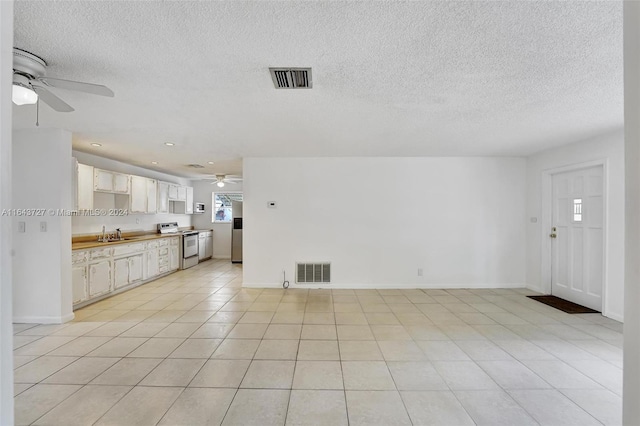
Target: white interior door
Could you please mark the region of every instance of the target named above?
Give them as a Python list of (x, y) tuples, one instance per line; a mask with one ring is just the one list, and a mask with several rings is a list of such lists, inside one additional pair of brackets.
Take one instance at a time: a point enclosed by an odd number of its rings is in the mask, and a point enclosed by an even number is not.
[(555, 174), (552, 178), (553, 194), (552, 228), (550, 234), (552, 241), (552, 294), (559, 297), (601, 312), (604, 276), (604, 233), (603, 224), (604, 214), (603, 169), (601, 165), (591, 168)]

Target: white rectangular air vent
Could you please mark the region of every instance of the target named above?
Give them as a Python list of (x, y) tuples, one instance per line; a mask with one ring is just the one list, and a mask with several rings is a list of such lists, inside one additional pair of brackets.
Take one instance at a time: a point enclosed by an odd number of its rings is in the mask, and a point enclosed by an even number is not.
[(270, 72), (275, 88), (280, 89), (291, 89), (312, 88), (312, 79), (311, 68), (269, 68)]
[(296, 263), (296, 283), (330, 283), (330, 263)]

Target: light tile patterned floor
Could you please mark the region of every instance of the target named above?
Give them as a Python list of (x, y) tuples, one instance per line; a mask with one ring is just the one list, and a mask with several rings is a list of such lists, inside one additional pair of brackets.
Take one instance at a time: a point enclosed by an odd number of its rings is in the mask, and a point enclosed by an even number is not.
[(241, 289), (241, 267), (225, 261), (209, 261), (76, 311), (76, 321), (61, 325), (15, 325), (15, 388), (16, 424), (63, 425), (289, 425), (500, 424), (517, 425), (604, 424), (621, 424), (622, 352), (622, 325), (599, 315), (568, 315), (527, 298), (525, 289), (439, 290), (393, 290)]

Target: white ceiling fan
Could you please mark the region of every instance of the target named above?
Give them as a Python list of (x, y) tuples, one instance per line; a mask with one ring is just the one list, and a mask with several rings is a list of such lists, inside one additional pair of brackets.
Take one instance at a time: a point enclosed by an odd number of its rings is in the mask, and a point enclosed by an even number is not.
[[(225, 183), (232, 184), (238, 183), (242, 182), (242, 178), (239, 176), (234, 175), (216, 174), (214, 179), (213, 177), (211, 184), (215, 184), (219, 187), (224, 187)], [(212, 180), (210, 179), (205, 179), (208, 180)]]
[(101, 85), (46, 77), (47, 64), (43, 59), (29, 52), (13, 47), (13, 81), (12, 100), (16, 105), (35, 104), (39, 99), (58, 112), (70, 112), (75, 110), (71, 106), (50, 91), (48, 87), (78, 91), (103, 96), (114, 97), (114, 92), (106, 86)]

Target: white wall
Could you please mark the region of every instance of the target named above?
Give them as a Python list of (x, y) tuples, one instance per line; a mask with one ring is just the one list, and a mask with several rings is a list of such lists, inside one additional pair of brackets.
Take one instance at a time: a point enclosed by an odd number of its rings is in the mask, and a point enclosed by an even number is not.
[(193, 214), (193, 226), (197, 229), (213, 229), (213, 257), (220, 259), (231, 259), (231, 223), (212, 223), (212, 192), (243, 192), (242, 183), (232, 184), (225, 184), (225, 188), (219, 188), (209, 182), (203, 181), (193, 181), (192, 185), (194, 188), (194, 202), (201, 202), (205, 204), (205, 214)]
[[(11, 256), (12, 242), (12, 219), (7, 216), (0, 216), (0, 425), (13, 425), (13, 396), (14, 392), (13, 377), (12, 286), (12, 260)], [(0, 1), (0, 210), (11, 208), (11, 196), (12, 192), (11, 181), (12, 108), (11, 95), (12, 86), (13, 38), (13, 1)]]
[[(548, 244), (549, 225), (542, 219), (550, 214), (550, 208), (546, 212), (543, 197), (543, 173), (562, 167), (603, 160), (606, 162), (606, 188), (608, 203), (605, 226), (606, 238), (605, 288), (603, 314), (622, 322), (624, 298), (624, 202), (624, 134), (620, 131), (608, 135), (536, 154), (527, 159), (527, 241), (527, 283), (530, 288), (548, 294), (551, 288), (550, 277), (543, 258), (550, 259)], [(530, 219), (536, 217), (538, 223), (532, 223)]]
[(640, 2), (624, 2), (624, 83), (625, 113), (625, 173), (626, 203), (625, 217), (626, 225), (625, 257), (626, 265), (624, 278), (625, 282), (624, 294), (625, 300), (624, 331), (623, 399), (623, 425), (640, 425), (640, 351), (640, 312), (637, 308), (640, 304), (640, 123), (638, 119), (640, 112)]
[[(72, 209), (72, 190), (71, 133), (61, 129), (34, 129), (13, 131), (12, 173), (13, 193), (13, 209), (43, 209), (45, 214), (41, 216), (13, 216), (13, 317), (15, 322), (58, 323), (73, 319), (71, 287), (71, 220), (69, 216), (48, 214), (48, 209)], [(26, 222), (25, 233), (18, 232), (18, 222)], [(46, 223), (46, 232), (41, 232), (40, 223)]]
[[(332, 265), (332, 287), (500, 287), (525, 285), (525, 183), (526, 161), (522, 158), (245, 158), (244, 163), (244, 286), (280, 286), (284, 269), (294, 286), (293, 273), (296, 261), (330, 261)], [(277, 201), (277, 209), (267, 209), (267, 201)], [(418, 268), (424, 269), (424, 276), (418, 277)]]
[[(131, 214), (127, 216), (76, 216), (72, 218), (72, 231), (74, 235), (101, 233), (102, 226), (106, 226), (107, 231), (113, 231), (119, 227), (123, 232), (130, 231), (155, 231), (157, 223), (172, 222), (178, 222), (180, 227), (186, 227), (192, 224), (191, 215), (177, 214)], [(187, 179), (142, 168), (117, 161), (73, 150), (73, 156), (77, 158), (78, 162), (107, 170), (146, 177), (183, 185), (191, 186), (191, 182)], [(113, 194), (100, 194), (101, 197), (113, 197)]]

